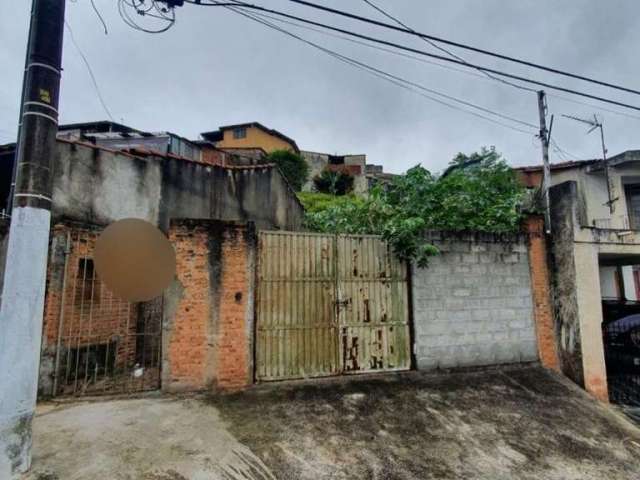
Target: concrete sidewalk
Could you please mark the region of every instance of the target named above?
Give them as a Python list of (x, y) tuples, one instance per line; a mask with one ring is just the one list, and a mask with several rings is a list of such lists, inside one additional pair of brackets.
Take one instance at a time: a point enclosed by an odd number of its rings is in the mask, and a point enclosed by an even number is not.
[(211, 397), (179, 398), (163, 397), (43, 406), (35, 422), (34, 471), (29, 480), (117, 479), (169, 480), (338, 479), (570, 479), (617, 480), (640, 479), (640, 430), (613, 409), (597, 403), (565, 380), (536, 367), (465, 373), (430, 375), (415, 373), (367, 378), (345, 378), (312, 382), (263, 385), (241, 394)]
[(262, 462), (228, 432), (216, 409), (197, 399), (157, 397), (131, 400), (116, 400), (40, 406), (38, 415), (35, 421), (33, 471), (28, 480), (86, 480), (93, 479), (116, 480), (221, 480), (274, 479)]

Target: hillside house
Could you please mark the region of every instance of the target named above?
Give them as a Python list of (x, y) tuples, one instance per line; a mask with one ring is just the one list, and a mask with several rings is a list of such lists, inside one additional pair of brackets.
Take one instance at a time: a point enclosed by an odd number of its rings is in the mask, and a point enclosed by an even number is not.
[[(616, 347), (609, 342), (611, 330), (617, 320), (640, 312), (638, 301), (638, 267), (640, 263), (640, 151), (626, 151), (609, 159), (606, 164), (600, 160), (575, 161), (552, 165), (550, 198), (551, 210), (551, 238), (554, 278), (554, 298), (559, 350), (562, 370), (575, 381), (599, 398), (605, 400), (610, 396), (614, 399), (620, 389), (628, 390), (640, 380), (640, 367), (621, 376), (618, 361), (613, 354)], [(542, 178), (542, 167), (520, 167), (517, 172), (524, 184), (531, 188), (540, 187)]]

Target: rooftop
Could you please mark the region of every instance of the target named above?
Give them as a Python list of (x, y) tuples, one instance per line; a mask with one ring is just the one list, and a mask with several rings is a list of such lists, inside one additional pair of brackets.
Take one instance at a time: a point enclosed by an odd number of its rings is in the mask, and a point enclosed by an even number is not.
[(221, 133), (227, 130), (239, 128), (249, 128), (254, 127), (262, 130), (271, 135), (279, 138), (291, 144), (298, 153), (300, 150), (293, 139), (274, 129), (271, 129), (258, 122), (250, 122), (246, 123), (222, 126), (218, 130), (200, 133), (204, 139), (212, 141), (221, 141)]
[[(587, 167), (601, 163), (603, 159), (587, 159), (583, 160), (578, 160), (555, 163), (550, 164), (551, 170), (563, 170), (567, 169)], [(626, 163), (640, 161), (640, 150), (628, 150), (608, 158), (609, 164), (613, 166), (620, 165)], [(533, 165), (531, 166), (515, 167), (514, 170), (526, 172), (532, 172), (541, 171), (544, 167), (541, 165)]]

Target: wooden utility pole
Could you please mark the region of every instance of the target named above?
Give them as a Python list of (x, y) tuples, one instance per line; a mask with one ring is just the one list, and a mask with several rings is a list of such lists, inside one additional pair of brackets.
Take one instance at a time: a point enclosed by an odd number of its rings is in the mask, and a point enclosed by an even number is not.
[(31, 424), (35, 412), (43, 319), (44, 299), (51, 212), (51, 174), (58, 124), (58, 104), (61, 70), (65, 0), (33, 0), (21, 110), (19, 135), (16, 154), (11, 222), (0, 310), (0, 479), (17, 479), (31, 467)]
[(547, 233), (551, 233), (551, 226), (550, 203), (549, 193), (551, 177), (549, 157), (550, 130), (547, 130), (546, 121), (546, 98), (544, 90), (537, 91), (538, 97), (538, 104), (540, 127), (540, 131), (539, 136), (541, 141), (543, 157), (543, 176), (542, 189), (545, 206), (545, 229)]

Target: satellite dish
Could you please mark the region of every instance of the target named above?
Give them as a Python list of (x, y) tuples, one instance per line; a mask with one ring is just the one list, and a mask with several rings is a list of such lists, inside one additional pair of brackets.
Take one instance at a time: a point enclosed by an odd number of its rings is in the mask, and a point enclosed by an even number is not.
[(129, 218), (112, 223), (104, 230), (96, 242), (94, 257), (95, 268), (99, 278), (112, 293), (125, 300), (132, 302), (148, 301), (161, 295), (174, 278), (176, 270), (176, 259), (174, 249), (164, 234), (152, 224), (141, 219)]

